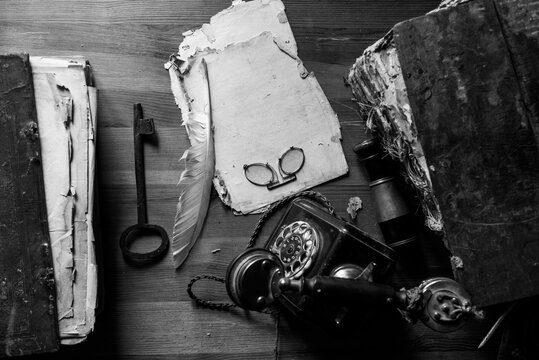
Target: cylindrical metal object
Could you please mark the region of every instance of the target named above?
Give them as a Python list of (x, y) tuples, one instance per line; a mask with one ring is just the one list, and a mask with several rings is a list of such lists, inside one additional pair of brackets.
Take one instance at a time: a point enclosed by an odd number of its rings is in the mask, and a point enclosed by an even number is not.
[(371, 182), (369, 185), (373, 194), (378, 211), (378, 218), (379, 222), (383, 222), (394, 219), (398, 217), (403, 216), (409, 213), (408, 207), (395, 186), (393, 177), (384, 177)]
[(286, 278), (280, 279), (279, 284), (281, 291), (294, 291), (302, 295), (307, 295), (318, 298), (328, 300), (344, 305), (354, 307), (362, 306), (366, 307), (375, 306), (385, 306), (392, 304), (404, 309), (407, 304), (407, 298), (403, 291), (397, 292), (389, 285), (374, 283), (361, 279), (349, 279), (318, 275), (311, 278), (301, 278), (297, 280)]
[(376, 139), (370, 139), (356, 145), (354, 149), (365, 166), (370, 180), (369, 185), (371, 189), (377, 209), (378, 219), (379, 225), (387, 245), (392, 247), (400, 253), (401, 257), (409, 257), (413, 251), (417, 251), (417, 230), (415, 224), (415, 220), (406, 203), (395, 182), (395, 165), (388, 156), (384, 156), (381, 147)]

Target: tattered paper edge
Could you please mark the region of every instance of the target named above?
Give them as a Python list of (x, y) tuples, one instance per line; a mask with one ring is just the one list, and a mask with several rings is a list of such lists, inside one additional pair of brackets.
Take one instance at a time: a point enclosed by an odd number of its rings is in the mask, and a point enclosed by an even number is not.
[[(327, 115), (326, 120), (327, 131), (332, 133), (331, 141), (336, 143), (342, 141), (342, 135), (339, 121), (337, 115), (329, 103), (320, 85), (316, 79), (313, 72), (307, 71), (301, 60), (298, 56), (291, 52), (287, 45), (283, 43), (281, 39), (274, 37), (271, 32), (264, 32), (244, 42), (228, 44), (223, 50), (208, 50), (197, 52), (194, 56), (190, 58), (189, 72), (184, 75), (176, 68), (176, 74), (180, 74), (180, 79), (174, 81), (181, 83), (184, 76), (186, 76), (199, 66), (200, 59), (204, 58), (208, 59), (227, 51), (246, 46), (264, 39), (273, 45), (277, 55), (281, 53), (295, 61), (297, 65), (298, 77), (308, 83), (306, 86), (313, 90), (312, 94), (314, 103), (318, 104), (320, 111)], [(324, 173), (318, 177), (316, 181), (307, 181), (302, 187), (289, 190), (268, 201), (258, 201), (260, 204), (249, 204), (235, 200), (228, 191), (226, 182), (221, 175), (218, 169), (215, 171), (213, 184), (217, 192), (224, 204), (232, 208), (235, 215), (243, 215), (260, 213), (265, 211), (272, 203), (288, 196), (292, 194), (321, 184), (346, 174), (349, 170), (348, 166), (342, 152), (342, 145), (340, 145), (342, 156), (338, 160), (342, 168), (337, 169), (331, 176)], [(192, 97), (181, 92), (185, 87), (180, 85), (175, 88), (178, 90), (179, 101), (186, 101)], [(189, 116), (198, 106), (191, 106)], [(196, 85), (190, 84), (190, 88), (196, 88)], [(189, 123), (187, 123), (188, 134), (189, 132)], [(194, 98), (190, 105), (194, 105)], [(188, 107), (184, 103), (184, 108)]]
[(406, 87), (401, 69), (397, 50), (393, 40), (393, 34), (391, 30), (386, 36), (367, 48), (350, 69), (347, 80), (355, 97), (354, 101), (359, 105), (360, 111), (366, 123), (366, 127), (378, 137), (383, 148), (391, 157), (401, 162), (403, 166), (404, 177), (412, 186), (418, 194), (425, 217), (425, 223), (427, 227), (435, 231), (443, 231), (442, 215), (437, 201), (433, 192), (430, 175), (421, 145), (417, 137), (412, 110), (409, 104)]
[[(62, 345), (70, 345), (79, 343), (85, 340), (88, 334), (93, 331), (95, 320), (95, 310), (97, 303), (97, 266), (95, 252), (95, 239), (93, 231), (93, 204), (95, 187), (95, 138), (97, 130), (96, 124), (97, 100), (97, 92), (96, 88), (85, 83), (80, 85), (86, 87), (86, 97), (85, 112), (87, 137), (86, 142), (87, 161), (86, 168), (87, 199), (84, 220), (86, 227), (87, 247), (86, 292), (84, 302), (84, 318), (75, 327), (62, 327), (60, 324), (60, 340)], [(91, 71), (87, 62), (84, 57), (80, 56), (70, 57), (39, 57), (29, 57), (34, 67), (38, 67), (44, 74), (49, 67), (52, 72), (54, 68), (76, 69), (84, 72), (86, 78), (86, 70)], [(74, 188), (70, 190), (75, 194), (76, 190)], [(58, 86), (65, 86), (59, 83)], [(57, 282), (57, 286), (62, 285)]]
[[(243, 38), (237, 38), (232, 42), (223, 42), (215, 45), (216, 37), (212, 26), (220, 21), (233, 12), (246, 11), (260, 11), (269, 6), (275, 7), (270, 9), (277, 20), (278, 28), (277, 35), (274, 34), (274, 42), (283, 52), (297, 61), (299, 74), (303, 79), (314, 75), (308, 72), (301, 60), (297, 55), (297, 46), (285, 12), (284, 4), (279, 0), (266, 0), (245, 2), (240, 0), (235, 0), (230, 7), (212, 16), (209, 24), (203, 24), (200, 28), (183, 32), (184, 38), (179, 47), (178, 53), (172, 55), (164, 66), (169, 72), (171, 87), (176, 103), (181, 111), (183, 121), (181, 125), (185, 126), (191, 145), (195, 140), (191, 135), (189, 118), (194, 110), (192, 104), (193, 99), (187, 92), (183, 82), (184, 76), (188, 76), (189, 72), (200, 62), (200, 58), (205, 54), (224, 51), (229, 46), (248, 41), (272, 29), (263, 28), (249, 29)], [(215, 171), (213, 184), (222, 202), (230, 208), (232, 203), (225, 183), (218, 171)], [(342, 135), (340, 131), (340, 124), (335, 113), (329, 104), (328, 105), (336, 120), (331, 123), (333, 131), (339, 135), (339, 139), (342, 140)], [(235, 215), (262, 213), (271, 205), (267, 204), (248, 212), (243, 212), (233, 209)], [(193, 43), (197, 43), (196, 39), (202, 39), (201, 44), (193, 45)]]

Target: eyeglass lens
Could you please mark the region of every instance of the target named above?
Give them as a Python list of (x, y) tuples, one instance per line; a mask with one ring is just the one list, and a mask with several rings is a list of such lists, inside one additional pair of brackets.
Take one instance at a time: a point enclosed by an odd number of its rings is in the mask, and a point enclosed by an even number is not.
[(279, 170), (283, 178), (283, 182), (279, 182), (277, 175), (273, 167), (268, 164), (256, 163), (244, 165), (245, 177), (252, 183), (259, 186), (268, 186), (268, 190), (289, 182), (295, 180), (294, 174), (298, 172), (302, 168), (305, 159), (303, 150), (296, 147), (291, 147), (283, 154), (279, 160)]
[(287, 175), (291, 175), (296, 173), (300, 170), (303, 165), (305, 159), (304, 154), (302, 149), (294, 147), (292, 147), (286, 151), (279, 160), (279, 165), (282, 172)]
[(245, 165), (244, 168), (246, 178), (253, 184), (262, 186), (269, 185), (274, 179), (274, 175), (272, 170), (268, 164), (254, 163), (256, 164)]

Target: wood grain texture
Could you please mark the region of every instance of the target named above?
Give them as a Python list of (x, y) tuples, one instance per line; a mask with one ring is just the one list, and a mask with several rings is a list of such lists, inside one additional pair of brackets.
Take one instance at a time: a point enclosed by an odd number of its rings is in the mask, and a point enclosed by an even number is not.
[[(406, 325), (399, 321), (387, 323), (389, 352), (383, 342), (366, 343), (357, 338), (325, 333), (283, 316), (278, 323), (266, 315), (239, 312), (229, 313), (196, 308), (187, 296), (185, 288), (190, 278), (201, 273), (224, 275), (229, 261), (244, 249), (258, 216), (235, 217), (220, 201), (214, 192), (203, 233), (181, 270), (175, 271), (170, 257), (145, 268), (133, 267), (123, 261), (118, 243), (121, 232), (136, 221), (136, 198), (131, 124), (133, 103), (142, 102), (146, 116), (154, 118), (157, 133), (153, 142), (145, 145), (148, 210), (149, 222), (162, 225), (171, 234), (178, 194), (176, 186), (181, 168), (178, 159), (189, 144), (170, 90), (169, 77), (162, 65), (180, 44), (182, 32), (208, 22), (211, 16), (230, 5), (230, 1), (171, 0), (159, 1), (97, 0), (62, 1), (58, 0), (5, 0), (0, 2), (0, 53), (25, 51), (35, 55), (83, 55), (90, 60), (99, 92), (97, 142), (102, 244), (104, 254), (105, 292), (105, 310), (97, 319), (96, 332), (85, 344), (71, 348), (62, 348), (57, 358), (72, 358), (83, 354), (97, 358), (114, 355), (120, 359), (312, 359), (357, 358), (383, 352), (399, 359), (490, 359), (495, 358), (496, 347), (492, 345), (483, 352), (476, 352), (475, 348), (491, 321), (471, 325), (454, 334), (437, 334), (420, 325)], [(359, 122), (357, 108), (342, 80), (355, 59), (369, 45), (381, 37), (398, 21), (421, 15), (437, 6), (439, 0), (350, 0), (320, 1), (292, 0), (285, 2), (287, 15), (298, 44), (299, 54), (308, 69), (314, 72), (342, 125), (344, 151), (350, 168), (349, 175), (315, 189), (328, 196), (340, 215), (345, 216), (348, 197), (358, 195), (364, 200), (364, 209), (359, 213), (356, 225), (380, 238), (365, 171), (357, 161), (352, 147), (366, 137), (364, 125)], [(202, 282), (197, 288), (199, 295), (217, 300), (226, 300), (225, 288)], [(395, 283), (418, 282), (419, 278), (399, 275)], [(261, 236), (268, 236), (276, 218), (268, 223)], [(442, 268), (433, 263), (433, 273)]]

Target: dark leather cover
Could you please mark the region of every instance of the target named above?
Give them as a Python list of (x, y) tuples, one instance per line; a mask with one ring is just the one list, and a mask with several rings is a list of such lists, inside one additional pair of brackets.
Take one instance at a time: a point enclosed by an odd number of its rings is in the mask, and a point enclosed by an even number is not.
[(539, 53), (539, 0), (495, 0), (494, 3), (498, 18), (502, 26), (502, 30), (504, 35), (519, 84), (520, 89), (523, 97), (524, 107), (526, 114), (531, 121), (535, 132), (536, 141), (539, 141), (539, 63), (538, 59)]
[[(398, 24), (394, 29), (394, 37), (420, 141), (423, 147), (430, 170), (435, 196), (439, 201), (445, 225), (444, 239), (452, 253), (463, 261), (463, 266), (455, 269), (456, 279), (470, 291), (476, 304), (485, 305), (503, 302), (539, 293), (539, 164), (538, 149), (533, 132), (535, 121), (532, 111), (527, 111), (522, 91), (527, 85), (522, 83), (525, 66), (516, 74), (513, 51), (526, 51), (509, 45), (495, 2), (485, 0), (477, 0)], [(539, 55), (536, 51), (533, 55), (536, 64)], [(536, 91), (530, 87), (529, 93)]]
[(47, 218), (40, 153), (39, 131), (38, 131), (31, 71), (28, 55), (0, 55), (0, 357), (21, 355), (53, 351), (58, 349), (58, 338), (54, 279), (47, 223)]

